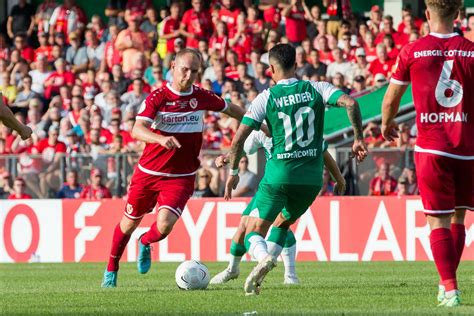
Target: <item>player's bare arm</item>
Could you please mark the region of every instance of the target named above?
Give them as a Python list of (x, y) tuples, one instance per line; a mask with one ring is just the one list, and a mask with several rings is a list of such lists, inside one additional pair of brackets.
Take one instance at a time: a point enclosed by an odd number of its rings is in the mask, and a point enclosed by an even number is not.
[(390, 83), (383, 100), (382, 105), (382, 122), (381, 131), (384, 138), (388, 141), (394, 141), (398, 136), (398, 126), (394, 120), (394, 119), (398, 112), (401, 99), (407, 88), (407, 85), (401, 85)]
[(335, 160), (333, 158), (329, 152), (325, 151), (323, 155), (324, 160), (324, 164), (330, 173), (333, 178), (335, 179), (336, 183), (335, 189), (336, 193), (340, 195), (344, 194), (346, 188), (346, 184), (345, 180), (340, 171)]
[(241, 107), (232, 103), (228, 103), (228, 105), (225, 111), (222, 112), (236, 119), (240, 122), (245, 114), (245, 110)]
[(238, 173), (234, 172), (237, 170), (238, 172), (238, 165), (243, 153), (244, 144), (246, 140), (250, 134), (253, 130), (253, 128), (242, 123), (239, 127), (233, 140), (231, 149), (228, 158), (230, 167), (232, 171), (227, 180), (225, 188), (224, 199), (228, 200), (232, 198), (232, 190), (236, 188), (239, 181)]
[(0, 92), (0, 121), (8, 127), (11, 128), (17, 132), (23, 140), (25, 140), (31, 137), (32, 133), (32, 132), (31, 128), (23, 124), (16, 119), (10, 108), (5, 105), (4, 106), (2, 95)]
[(132, 133), (132, 137), (143, 142), (153, 144), (159, 144), (164, 147), (168, 149), (179, 148), (182, 146), (174, 136), (165, 136), (153, 133), (150, 129), (151, 123), (147, 121), (143, 120), (137, 120), (133, 128)]
[(368, 151), (363, 136), (363, 131), (361, 114), (359, 105), (357, 101), (353, 98), (346, 94), (342, 94), (338, 99), (336, 105), (340, 107), (345, 107), (347, 111), (347, 114), (352, 125), (354, 133), (354, 143), (352, 147), (353, 156), (359, 161), (362, 161), (367, 155)]

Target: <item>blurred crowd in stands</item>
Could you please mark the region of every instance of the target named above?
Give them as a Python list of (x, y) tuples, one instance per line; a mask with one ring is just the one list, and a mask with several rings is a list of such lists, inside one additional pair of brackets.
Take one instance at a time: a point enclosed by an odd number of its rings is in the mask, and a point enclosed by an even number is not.
[[(323, 6), (308, 6), (302, 0), (280, 1), (261, 1), (256, 6), (250, 0), (193, 1), (172, 1), (169, 7), (153, 7), (151, 0), (110, 0), (105, 10), (105, 20), (99, 15), (86, 16), (83, 9), (73, 0), (64, 0), (61, 5), (52, 0), (44, 0), (36, 9), (25, 0), (21, 0), (9, 12), (5, 32), (0, 32), (0, 87), (4, 100), (19, 120), (28, 124), (35, 131), (32, 140), (23, 141), (6, 126), (0, 126), (0, 197), (5, 198), (50, 197), (85, 198), (118, 197), (125, 194), (127, 187), (117, 190), (119, 164), (126, 164), (132, 169), (145, 144), (133, 139), (131, 132), (139, 106), (151, 91), (171, 83), (170, 65), (175, 54), (186, 46), (201, 51), (203, 63), (197, 85), (213, 91), (245, 109), (259, 93), (273, 84), (269, 76), (268, 51), (278, 42), (290, 43), (296, 47), (297, 76), (302, 79), (326, 80), (355, 97), (364, 95), (386, 84), (390, 77), (398, 54), (403, 46), (429, 33), (428, 24), (421, 18), (413, 15), (410, 5), (403, 6), (402, 23), (394, 25), (393, 18), (379, 6), (372, 6), (368, 18), (352, 13), (350, 1), (323, 0)], [(203, 150), (227, 150), (239, 123), (223, 114), (207, 113), (205, 123)], [(380, 165), (378, 175), (371, 183), (370, 194), (381, 195), (415, 193), (412, 168), (396, 181)], [(195, 197), (220, 196), (224, 173), (212, 167), (213, 156), (203, 155), (203, 168), (198, 170)], [(414, 143), (416, 128), (400, 124), (401, 138), (393, 144), (384, 141), (376, 124), (370, 122), (365, 132), (370, 147), (387, 147), (410, 148)], [(474, 17), (468, 18), (463, 10), (456, 22), (456, 29), (473, 40)], [(248, 174), (237, 195), (250, 196), (255, 192), (257, 182), (254, 174)], [(18, 154), (18, 177), (13, 179), (1, 155)], [(67, 172), (61, 176), (58, 169), (62, 155), (69, 157)], [(327, 174), (322, 195), (332, 195), (332, 185)], [(113, 156), (122, 153), (130, 153), (124, 161)], [(241, 166), (241, 174), (250, 173), (245, 166)], [(79, 158), (86, 153), (91, 159)]]

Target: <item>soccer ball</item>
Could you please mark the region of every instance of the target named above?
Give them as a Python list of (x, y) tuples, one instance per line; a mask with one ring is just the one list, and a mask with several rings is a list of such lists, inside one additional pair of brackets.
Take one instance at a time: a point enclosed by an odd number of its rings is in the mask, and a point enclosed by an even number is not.
[(206, 289), (209, 283), (210, 279), (210, 275), (207, 266), (198, 261), (193, 260), (189, 260), (181, 263), (178, 267), (176, 271), (175, 276), (176, 283), (179, 288), (183, 290), (199, 290)]

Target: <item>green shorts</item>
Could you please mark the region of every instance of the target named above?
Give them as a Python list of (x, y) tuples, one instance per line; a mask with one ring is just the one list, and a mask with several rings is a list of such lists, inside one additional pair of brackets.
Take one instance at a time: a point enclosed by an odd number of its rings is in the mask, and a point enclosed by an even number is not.
[(281, 212), (286, 219), (292, 222), (296, 221), (308, 208), (313, 203), (321, 188), (319, 185), (304, 185), (282, 184), (264, 184), (260, 183), (258, 190), (246, 208), (242, 215), (256, 217), (272, 222), (274, 221), (280, 212)]

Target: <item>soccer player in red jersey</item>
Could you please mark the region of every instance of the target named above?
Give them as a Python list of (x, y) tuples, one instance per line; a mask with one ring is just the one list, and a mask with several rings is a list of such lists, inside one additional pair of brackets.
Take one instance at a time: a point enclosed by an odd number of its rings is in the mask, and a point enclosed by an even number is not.
[(203, 139), (203, 116), (206, 111), (221, 111), (241, 121), (245, 109), (226, 101), (212, 92), (197, 87), (193, 85), (198, 73), (201, 62), (200, 54), (192, 49), (182, 49), (171, 66), (173, 73), (173, 82), (155, 91), (141, 104), (132, 133), (135, 139), (146, 142), (145, 148), (132, 177), (125, 211), (121, 221), (115, 228), (109, 261), (105, 271), (102, 287), (116, 287), (117, 274), (119, 267), (119, 260), (132, 234), (144, 216), (156, 207), (157, 219), (148, 232), (141, 236), (138, 243), (139, 249), (137, 264), (140, 273), (148, 273), (151, 263), (150, 243), (157, 242), (169, 235), (194, 190), (195, 175), (200, 165), (198, 157)]
[(453, 23), (462, 4), (462, 0), (425, 0), (427, 6), (426, 15), (431, 31), (429, 35), (405, 46), (400, 53), (397, 67), (385, 96), (382, 107), (382, 132), (385, 139), (392, 141), (397, 137), (397, 125), (394, 120), (398, 110), (401, 98), (409, 83), (412, 82), (418, 134), (415, 149), (415, 160), (419, 189), (428, 223), (431, 229), (430, 242), (434, 259), (441, 281), (438, 297), (439, 305), (448, 307), (460, 305), (456, 274), (464, 246), (465, 240), (464, 216), (467, 210), (474, 210), (474, 92), (472, 85), (474, 78), (474, 43), (453, 32)]

